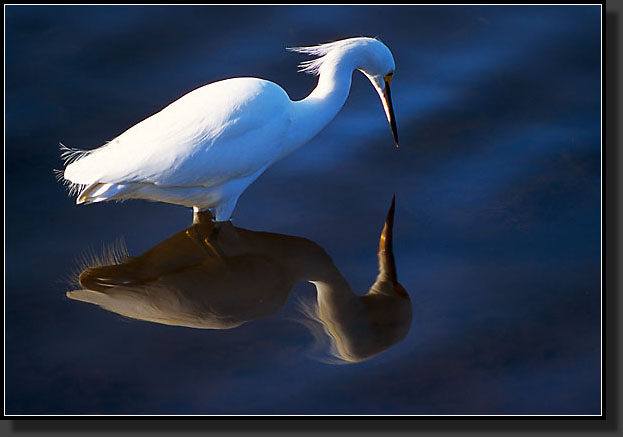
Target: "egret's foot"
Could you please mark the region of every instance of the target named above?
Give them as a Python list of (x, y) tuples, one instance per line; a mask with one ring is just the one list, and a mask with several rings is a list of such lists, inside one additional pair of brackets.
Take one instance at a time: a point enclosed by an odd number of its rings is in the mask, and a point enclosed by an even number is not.
[(224, 253), (216, 241), (211, 241), (211, 237), (207, 237), (209, 238), (205, 238), (203, 242), (205, 246), (214, 256), (220, 260), (222, 260), (225, 255)]
[(209, 255), (221, 259), (225, 256), (225, 252), (219, 244), (218, 238), (223, 226), (230, 226), (232, 222), (215, 222), (211, 221), (212, 228), (206, 233), (205, 231), (205, 227), (200, 225), (204, 225), (207, 223), (195, 224), (188, 229), (187, 228), (186, 234), (204, 249), (208, 252)]
[(220, 260), (226, 255), (220, 246), (218, 240), (219, 235), (223, 226), (231, 223), (229, 222), (215, 222), (212, 230), (208, 236), (204, 239), (204, 243)]

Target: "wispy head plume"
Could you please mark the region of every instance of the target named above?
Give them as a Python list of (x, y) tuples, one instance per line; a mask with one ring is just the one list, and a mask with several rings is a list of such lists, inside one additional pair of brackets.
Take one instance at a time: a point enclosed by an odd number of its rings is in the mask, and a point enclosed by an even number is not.
[(321, 67), (326, 60), (325, 56), (331, 51), (339, 45), (343, 41), (338, 41), (314, 46), (304, 47), (290, 47), (286, 50), (299, 53), (311, 56), (315, 56), (318, 58), (315, 59), (304, 61), (299, 64), (299, 72), (302, 72), (314, 75), (319, 75)]
[(316, 59), (304, 61), (299, 64), (299, 72), (302, 72), (319, 76), (322, 65), (326, 62), (328, 54), (335, 51), (345, 51), (357, 44), (363, 43), (361, 41), (373, 39), (372, 38), (362, 37), (358, 37), (356, 38), (352, 38), (306, 47), (290, 47), (286, 50), (294, 52), (317, 57)]

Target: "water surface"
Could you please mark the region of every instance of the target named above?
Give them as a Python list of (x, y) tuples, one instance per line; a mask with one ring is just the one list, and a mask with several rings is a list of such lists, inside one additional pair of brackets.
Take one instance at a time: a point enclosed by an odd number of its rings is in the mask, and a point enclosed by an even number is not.
[[(6, 412), (10, 414), (600, 414), (600, 390), (600, 15), (599, 6), (365, 7), (196, 7), (10, 6), (6, 8), (6, 154), (5, 182)], [(309, 45), (358, 35), (379, 36), (393, 51), (397, 66), (392, 91), (401, 147), (396, 151), (378, 96), (362, 74), (355, 74), (350, 98), (337, 118), (309, 144), (272, 167), (240, 197), (233, 224), (245, 229), (306, 238), (324, 249), (356, 293), (366, 292), (376, 277), (378, 240), (391, 197), (396, 194), (394, 249), (399, 280), (411, 297), (413, 321), (405, 339), (369, 360), (347, 365), (329, 365), (310, 356), (315, 337), (296, 320), (298, 296), (315, 297), (313, 285), (298, 281), (278, 313), (225, 330), (206, 330), (136, 321), (65, 296), (81, 259), (123, 238), (131, 256), (140, 254), (190, 225), (191, 213), (183, 207), (139, 201), (76, 206), (51, 171), (61, 166), (57, 142), (78, 148), (95, 148), (199, 85), (230, 77), (257, 76), (279, 83), (293, 99), (303, 98), (316, 84), (313, 77), (296, 73), (296, 64), (305, 58), (285, 51), (286, 46)]]

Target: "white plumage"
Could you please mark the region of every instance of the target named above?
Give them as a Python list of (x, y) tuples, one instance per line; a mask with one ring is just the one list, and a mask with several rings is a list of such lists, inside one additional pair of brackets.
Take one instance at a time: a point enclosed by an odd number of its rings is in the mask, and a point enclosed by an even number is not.
[(303, 70), (319, 75), (319, 84), (308, 97), (300, 101), (291, 101), (283, 89), (270, 81), (254, 78), (235, 78), (208, 84), (185, 95), (160, 111), (132, 127), (102, 147), (88, 152), (66, 149), (63, 154), (67, 164), (63, 176), (77, 194), (77, 204), (134, 198), (160, 201), (192, 207), (197, 211), (213, 210), (216, 221), (228, 221), (241, 193), (273, 163), (300, 147), (314, 136), (337, 114), (348, 96), (353, 71), (358, 68), (371, 80), (382, 100), (395, 137), (396, 131), (388, 86), (394, 69), (394, 60), (388, 48), (378, 40), (370, 38), (352, 38), (309, 48), (297, 48), (292, 50), (321, 57), (302, 64)]

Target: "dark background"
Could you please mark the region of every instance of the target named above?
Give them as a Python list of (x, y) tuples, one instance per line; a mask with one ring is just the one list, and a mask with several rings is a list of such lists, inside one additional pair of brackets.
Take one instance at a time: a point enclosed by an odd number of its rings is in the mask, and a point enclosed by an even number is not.
[[(600, 8), (596, 6), (538, 7), (6, 7), (6, 414), (599, 414), (601, 410), (600, 167)], [(51, 173), (61, 166), (56, 143), (93, 149), (197, 86), (228, 77), (251, 75), (276, 81), (296, 100), (305, 97), (316, 79), (295, 73), (301, 57), (284, 51), (285, 46), (307, 45), (358, 35), (378, 36), (393, 50), (397, 67), (392, 89), (402, 147), (396, 151), (379, 100), (363, 76), (356, 73), (349, 101), (331, 125), (304, 148), (272, 167), (242, 196), (233, 217), (236, 226), (307, 237), (324, 247), (356, 291), (364, 292), (376, 275), (375, 247), (390, 198), (397, 194), (395, 250), (400, 280), (413, 298), (414, 324), (406, 340), (371, 361), (349, 366), (331, 366), (309, 359), (304, 352), (313, 343), (310, 333), (287, 318), (294, 310), (291, 299), (279, 317), (249, 323), (230, 331), (203, 331), (137, 322), (64, 297), (79, 258), (123, 236), (131, 254), (138, 254), (189, 224), (190, 212), (182, 207), (138, 201), (77, 207)], [(290, 295), (312, 293), (311, 286), (301, 283)]]

